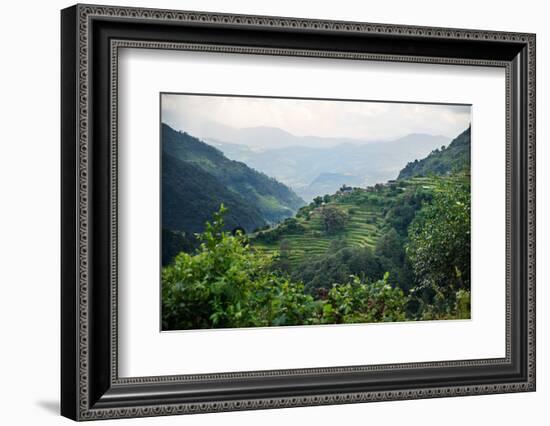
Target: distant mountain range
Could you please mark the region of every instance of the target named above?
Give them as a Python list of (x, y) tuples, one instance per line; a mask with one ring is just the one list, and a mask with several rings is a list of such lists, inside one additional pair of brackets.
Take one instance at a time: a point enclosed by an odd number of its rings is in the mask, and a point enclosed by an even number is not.
[(443, 175), (462, 170), (470, 167), (471, 147), (471, 126), (452, 141), (448, 146), (433, 151), (425, 158), (408, 163), (399, 174), (398, 179), (405, 179), (417, 176), (427, 176), (431, 174), (438, 175)]
[(229, 229), (239, 226), (249, 232), (256, 228), (277, 222), (293, 215), (305, 203), (293, 191), (278, 181), (250, 168), (246, 164), (226, 158), (221, 151), (186, 133), (177, 131), (162, 123), (162, 225), (164, 229), (191, 232), (199, 232), (203, 230), (205, 221), (211, 219), (214, 212), (218, 210), (222, 202), (230, 209), (225, 221)]
[(361, 186), (366, 186), (396, 178), (403, 166), (413, 158), (423, 158), (435, 149), (450, 143), (450, 138), (425, 134), (411, 134), (392, 141), (363, 144), (346, 143), (325, 147), (290, 146), (259, 151), (242, 144), (228, 143), (224, 140), (209, 140), (229, 158), (244, 162), (251, 167), (277, 179), (290, 187), (305, 200), (310, 201), (315, 195), (332, 194), (343, 184)]
[(185, 127), (186, 131), (209, 143), (217, 141), (240, 145), (244, 145), (255, 151), (262, 151), (293, 146), (305, 146), (321, 148), (333, 147), (341, 144), (348, 143), (358, 145), (362, 145), (381, 141), (377, 139), (359, 139), (343, 137), (303, 136), (298, 136), (276, 127), (262, 126), (243, 128), (237, 128), (229, 126), (213, 121), (199, 123), (189, 123)]

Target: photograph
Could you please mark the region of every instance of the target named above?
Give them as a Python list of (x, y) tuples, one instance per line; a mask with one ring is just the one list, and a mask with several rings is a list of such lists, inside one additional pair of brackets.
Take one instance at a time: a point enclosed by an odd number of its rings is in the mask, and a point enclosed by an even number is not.
[(161, 233), (160, 274), (161, 331), (282, 326), (311, 326), (440, 320), (469, 320), (471, 316), (471, 205), (470, 172), (472, 105), (374, 100), (271, 97), (230, 94), (160, 93), (160, 101)]
[[(23, 270), (56, 271), (61, 291), (49, 291), (42, 277), (30, 278), (43, 292), (32, 306), (21, 305), (17, 291), (9, 297), (14, 334), (23, 333), (18, 321), (28, 322), (30, 355), (43, 341), (58, 343), (33, 375), (40, 411), (58, 399), (61, 416), (77, 421), (156, 417), (207, 414), (204, 421), (281, 424), (279, 410), (301, 406), (296, 415), (325, 424), (344, 421), (365, 409), (374, 422), (425, 422), (426, 405), (436, 421), (454, 412), (457, 424), (475, 423), (479, 413), (492, 412), (500, 424), (536, 423), (548, 394), (540, 393), (541, 369), (537, 334), (547, 335), (548, 320), (537, 321), (537, 263), (537, 206), (537, 159), (537, 126), (537, 78), (546, 70), (537, 50), (550, 35), (541, 13), (528, 5), (495, 13), (495, 6), (458, 7), (451, 14), (401, 1), (401, 7), (379, 3), (348, 8), (339, 3), (324, 11), (301, 5), (269, 7), (251, 1), (249, 7), (210, 4), (180, 11), (167, 4), (131, 5), (64, 4), (49, 20), (44, 9), (33, 23), (52, 39), (52, 52), (35, 42), (36, 55), (16, 55), (23, 84), (11, 78), (17, 124), (12, 141), (21, 141), (22, 129), (58, 132), (61, 151), (39, 136), (32, 151), (26, 142), (5, 145), (24, 148), (21, 155), (6, 156), (16, 172), (26, 172), (31, 190), (21, 190), (11, 176), (16, 218), (35, 215), (43, 222), (3, 220), (14, 235), (15, 276), (5, 282), (20, 283)], [(20, 71), (57, 56), (48, 85)], [(58, 203), (28, 195), (51, 173)], [(28, 119), (29, 97), (61, 104)], [(58, 307), (61, 313), (50, 321), (58, 337), (35, 330)], [(39, 248), (34, 228), (54, 233)], [(55, 205), (54, 226), (41, 213)], [(38, 255), (30, 262), (25, 250), (36, 245)], [(29, 384), (16, 376), (7, 389)], [(34, 149), (39, 166), (25, 164)], [(15, 404), (15, 417), (32, 411)], [(21, 243), (22, 229), (33, 238), (31, 243)], [(42, 397), (42, 384), (55, 392)], [(38, 322), (25, 312), (42, 313)]]

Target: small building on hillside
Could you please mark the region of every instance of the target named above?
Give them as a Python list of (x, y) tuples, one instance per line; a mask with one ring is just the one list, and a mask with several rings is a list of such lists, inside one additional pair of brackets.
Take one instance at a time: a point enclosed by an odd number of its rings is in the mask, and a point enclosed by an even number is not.
[(350, 194), (353, 190), (354, 189), (350, 186), (348, 186), (345, 184), (342, 185), (337, 193), (337, 194), (342, 195)]

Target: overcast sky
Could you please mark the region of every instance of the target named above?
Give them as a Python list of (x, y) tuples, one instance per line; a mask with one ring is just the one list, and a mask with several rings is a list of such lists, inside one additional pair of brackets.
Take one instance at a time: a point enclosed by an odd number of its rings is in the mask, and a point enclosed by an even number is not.
[(425, 133), (453, 138), (467, 128), (471, 121), (470, 106), (450, 105), (336, 101), (215, 96), (163, 94), (161, 102), (161, 120), (178, 130), (185, 131), (199, 137), (208, 137), (208, 128), (212, 122), (236, 128), (264, 127), (276, 127), (298, 136), (342, 137), (366, 140), (391, 140), (413, 133)]

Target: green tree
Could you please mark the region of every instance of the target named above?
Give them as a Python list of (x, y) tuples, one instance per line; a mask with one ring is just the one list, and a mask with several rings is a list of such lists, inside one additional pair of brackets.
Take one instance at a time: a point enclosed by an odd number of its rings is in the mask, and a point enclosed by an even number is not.
[(396, 230), (392, 228), (380, 237), (377, 242), (375, 250), (376, 255), (385, 257), (390, 260), (394, 263), (398, 265), (402, 263), (404, 257), (403, 242)]
[(321, 217), (326, 234), (334, 234), (339, 232), (343, 230), (349, 218), (349, 216), (345, 211), (334, 205), (326, 205), (321, 208)]
[(416, 278), (417, 292), (429, 303), (433, 304), (439, 314), (449, 314), (456, 313), (457, 291), (463, 290), (469, 294), (470, 286), (470, 183), (468, 175), (458, 175), (450, 179), (437, 180), (432, 201), (424, 206), (416, 216), (409, 228), (409, 243), (406, 250)]

